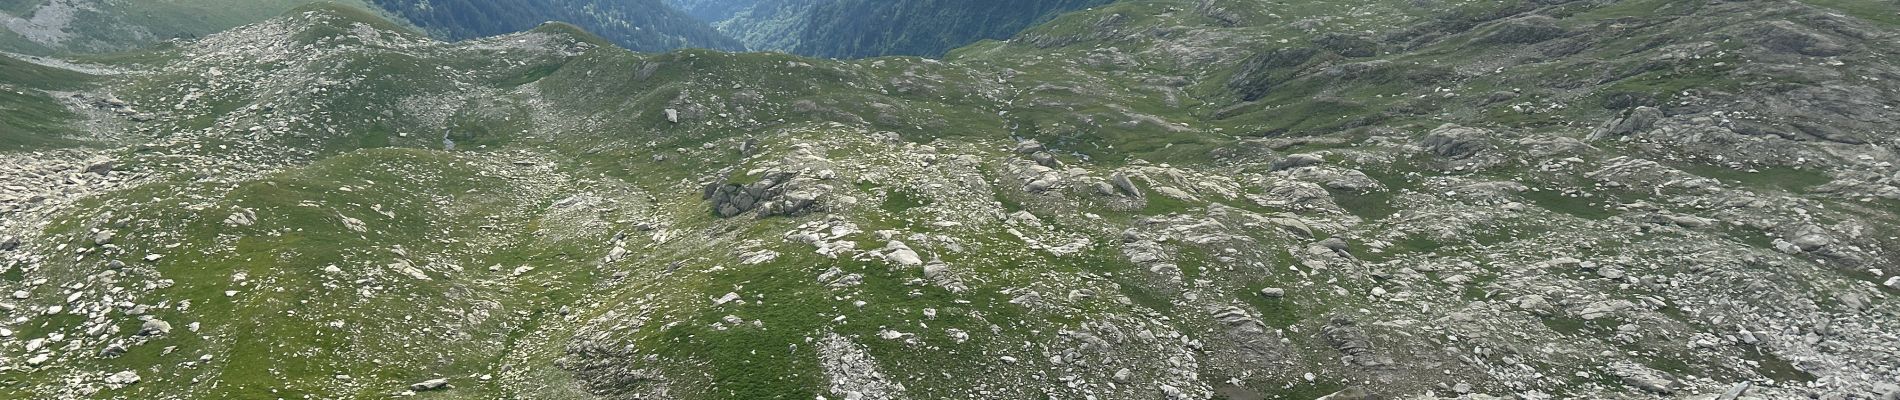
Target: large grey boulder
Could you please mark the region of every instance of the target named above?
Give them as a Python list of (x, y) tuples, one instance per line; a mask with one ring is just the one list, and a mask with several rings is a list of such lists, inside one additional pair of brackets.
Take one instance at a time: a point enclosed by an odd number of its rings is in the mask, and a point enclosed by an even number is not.
[(1321, 164), (1325, 161), (1321, 156), (1313, 154), (1294, 154), (1275, 161), (1270, 164), (1270, 170), (1275, 171), (1279, 171)]
[(961, 293), (969, 289), (951, 269), (949, 265), (940, 260), (933, 260), (923, 266), (923, 274), (925, 279), (940, 287), (955, 293)]
[(1658, 108), (1643, 106), (1632, 109), (1619, 118), (1610, 121), (1592, 133), (1589, 140), (1597, 140), (1646, 132), (1654, 128), (1655, 124), (1663, 118), (1664, 114)]
[(1109, 183), (1122, 193), (1135, 198), (1143, 198), (1144, 194), (1126, 174), (1121, 172), (1114, 172), (1108, 179)]
[(1486, 139), (1490, 134), (1486, 130), (1465, 127), (1453, 124), (1447, 124), (1430, 131), (1420, 144), (1427, 152), (1442, 157), (1457, 159), (1469, 158), (1493, 147)]
[(798, 189), (793, 180), (799, 176), (793, 172), (777, 172), (768, 174), (759, 181), (744, 185), (727, 182), (714, 183), (706, 187), (703, 198), (709, 201), (715, 214), (722, 218), (730, 218), (755, 210), (760, 210), (760, 216), (787, 215), (796, 215), (804, 212), (816, 203), (821, 195), (818, 192)]
[(1386, 364), (1385, 359), (1374, 352), (1370, 338), (1363, 328), (1359, 327), (1356, 321), (1346, 317), (1333, 317), (1320, 331), (1320, 336), (1349, 362), (1364, 367), (1372, 367)]
[(1645, 391), (1661, 395), (1670, 395), (1674, 393), (1676, 382), (1665, 373), (1631, 362), (1618, 362), (1611, 364), (1608, 368), (1610, 373), (1620, 378), (1623, 383), (1629, 386)]

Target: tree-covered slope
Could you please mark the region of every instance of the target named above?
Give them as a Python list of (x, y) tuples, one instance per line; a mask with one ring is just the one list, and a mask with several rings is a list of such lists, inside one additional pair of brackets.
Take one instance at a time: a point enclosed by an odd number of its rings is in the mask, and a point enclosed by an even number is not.
[(760, 0), (665, 0), (671, 5), (700, 20), (712, 23), (729, 19), (755, 5)]
[(702, 48), (740, 50), (743, 46), (710, 26), (658, 0), (504, 0), (373, 0), (372, 2), (430, 31), (451, 39), (465, 39), (497, 35), (525, 30), (549, 21), (558, 21), (573, 24), (627, 48), (638, 51), (664, 51), (682, 48)]
[(1063, 12), (1104, 4), (1108, 0), (760, 0), (746, 9), (719, 23), (720, 29), (740, 39), (756, 50), (774, 50), (809, 56), (836, 58), (856, 58), (887, 55), (939, 56), (952, 49), (984, 39), (1002, 39)]

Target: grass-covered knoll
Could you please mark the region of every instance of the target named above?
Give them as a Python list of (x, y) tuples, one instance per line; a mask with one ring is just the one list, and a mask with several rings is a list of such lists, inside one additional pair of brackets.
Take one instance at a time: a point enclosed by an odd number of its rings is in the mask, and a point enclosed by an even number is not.
[(78, 119), (75, 114), (48, 94), (23, 90), (14, 91), (0, 85), (0, 150), (17, 150), (66, 146), (79, 143), (68, 137), (79, 132), (74, 125)]
[[(122, 357), (102, 359), (78, 357), (68, 367), (142, 370), (147, 382), (118, 395), (190, 394), (211, 399), (310, 394), (376, 396), (407, 383), (432, 378), (501, 374), (497, 366), (512, 354), (535, 355), (539, 344), (510, 341), (552, 314), (595, 279), (580, 255), (595, 252), (593, 243), (549, 242), (534, 239), (542, 208), (553, 201), (551, 182), (523, 181), (494, 174), (505, 165), (493, 160), (420, 150), (370, 150), (331, 158), (304, 169), (230, 186), (178, 182), (153, 184), (81, 205), (99, 212), (78, 214), (48, 229), (77, 244), (88, 240), (90, 228), (124, 231), (116, 243), (124, 252), (106, 256), (133, 265), (125, 271), (146, 280), (168, 279), (176, 284), (158, 289), (125, 288), (136, 302), (161, 305), (151, 314), (178, 327), (176, 332), (133, 347)], [(8, 373), (15, 390), (37, 390), (63, 369)], [(103, 271), (100, 258), (56, 260), (68, 280)], [(256, 225), (234, 227), (225, 217), (246, 210), (256, 212)], [(76, 333), (79, 321), (52, 320), (43, 330)], [(136, 319), (114, 318), (124, 339), (137, 330)], [(207, 354), (216, 356), (199, 367), (179, 366)], [(496, 390), (467, 382), (464, 392)], [(158, 262), (142, 261), (145, 254), (164, 255)], [(190, 380), (217, 381), (219, 385), (192, 385)], [(93, 218), (108, 213), (118, 217), (110, 221)], [(202, 326), (198, 332), (185, 331), (193, 322)], [(168, 352), (170, 345), (189, 351)], [(359, 220), (365, 231), (351, 228)]]
[(51, 90), (68, 90), (80, 88), (96, 82), (96, 77), (84, 73), (41, 65), (8, 56), (0, 56), (0, 83), (20, 88)]
[(45, 66), (6, 56), (0, 56), (0, 150), (14, 150), (65, 146), (79, 143), (70, 137), (79, 133), (79, 117), (48, 90), (78, 90), (95, 84), (98, 79), (94, 76), (69, 70)]

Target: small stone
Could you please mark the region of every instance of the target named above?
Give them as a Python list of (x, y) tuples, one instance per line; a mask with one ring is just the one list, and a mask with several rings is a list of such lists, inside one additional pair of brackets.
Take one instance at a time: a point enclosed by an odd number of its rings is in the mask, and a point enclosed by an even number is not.
[(256, 216), (254, 210), (244, 208), (240, 208), (239, 211), (235, 212), (226, 218), (223, 222), (228, 225), (233, 226), (250, 226), (256, 223)]
[(1751, 386), (1751, 382), (1743, 381), (1737, 383), (1724, 392), (1719, 399), (1722, 400), (1738, 400)]
[(918, 254), (901, 242), (896, 241), (892, 241), (887, 245), (891, 250), (885, 256), (886, 260), (892, 263), (902, 266), (913, 266), (922, 265), (923, 262)]
[(1606, 279), (1617, 280), (1624, 278), (1627, 275), (1621, 269), (1614, 266), (1605, 266), (1600, 268), (1596, 271), (1599, 276)]
[(143, 323), (139, 332), (140, 335), (160, 335), (167, 334), (172, 330), (172, 326), (167, 322), (156, 319), (150, 319)]
[(1162, 393), (1164, 398), (1171, 400), (1187, 398), (1186, 394), (1180, 389), (1171, 385), (1165, 384), (1158, 385), (1158, 390)]
[(142, 379), (135, 371), (126, 370), (107, 376), (104, 381), (110, 385), (129, 385), (137, 383)]
[(1279, 171), (1292, 169), (1315, 165), (1323, 163), (1324, 159), (1318, 155), (1312, 154), (1294, 154), (1273, 162), (1269, 166), (1270, 170), (1275, 171)]
[(1612, 363), (1609, 368), (1611, 373), (1621, 378), (1622, 382), (1629, 386), (1660, 395), (1670, 395), (1674, 393), (1675, 380), (1662, 372), (1629, 362)]
[(717, 306), (723, 305), (735, 301), (740, 300), (741, 296), (735, 292), (730, 292), (722, 296), (713, 300), (714, 305)]
[(85, 171), (91, 173), (104, 176), (108, 174), (116, 168), (116, 163), (109, 159), (95, 159), (89, 163)]
[(1900, 384), (1890, 383), (1876, 384), (1874, 391), (1881, 394), (1879, 398), (1881, 400), (1900, 400)]
[(1832, 244), (1832, 239), (1826, 236), (1818, 234), (1809, 234), (1795, 238), (1791, 243), (1804, 252), (1811, 252), (1819, 250)]
[(409, 386), (409, 389), (417, 392), (445, 389), (451, 388), (447, 379), (443, 378), (437, 378), (416, 383)]
[(1334, 251), (1343, 253), (1349, 251), (1349, 246), (1348, 242), (1340, 238), (1334, 237), (1323, 240), (1318, 243), (1321, 246)]
[(1046, 151), (1047, 149), (1043, 144), (1036, 140), (1032, 139), (1026, 139), (1019, 142), (1016, 149), (1017, 153), (1026, 155)]

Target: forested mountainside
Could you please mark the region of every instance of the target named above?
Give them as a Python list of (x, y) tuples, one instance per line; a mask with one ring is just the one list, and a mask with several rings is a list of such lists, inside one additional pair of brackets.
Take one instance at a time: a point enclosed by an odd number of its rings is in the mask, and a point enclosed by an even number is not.
[(377, 5), (445, 38), (457, 40), (498, 35), (530, 29), (550, 21), (570, 23), (624, 47), (635, 51), (656, 52), (685, 48), (704, 48), (726, 50), (743, 50), (744, 46), (705, 23), (659, 0), (371, 0)]
[(1034, 24), (1045, 21), (1059, 13), (1106, 3), (1110, 0), (904, 0), (900, 1), (854, 0), (673, 0), (690, 8), (706, 10), (730, 10), (744, 6), (716, 24), (720, 30), (744, 42), (753, 50), (774, 50), (809, 56), (835, 58), (857, 58), (886, 55), (940, 56), (949, 50), (982, 40), (1006, 38)]
[(729, 19), (759, 3), (759, 0), (667, 0), (667, 3), (679, 9), (696, 18), (709, 23), (715, 23)]
[[(637, 51), (661, 52), (684, 48), (731, 50), (767, 50), (830, 58), (857, 58), (888, 55), (940, 56), (951, 49), (986, 39), (1002, 39), (1062, 12), (1103, 4), (1109, 0), (885, 0), (341, 0), (339, 4), (376, 11), (446, 40), (460, 40), (523, 31), (554, 20), (575, 25), (620, 46)], [(76, 0), (0, 0), (0, 51), (34, 55), (107, 53), (137, 49), (170, 39), (188, 39), (261, 20), (318, 0), (178, 0), (150, 1)]]
[(934, 58), (826, 59), (775, 53), (629, 52), (567, 23), (450, 43), (358, 7), (322, 3), (191, 40), (130, 53), (56, 58), (0, 55), (0, 310), (0, 399), (878, 399), (1892, 399), (1900, 396), (1900, 62), (1900, 21), (1892, 2), (1869, 0), (1287, 0), (1204, 0), (1188, 2), (1120, 1), (1063, 14), (1004, 40), (979, 42)]

